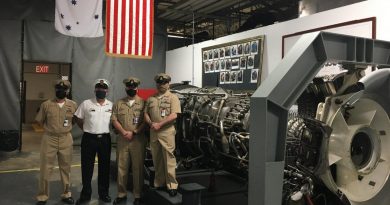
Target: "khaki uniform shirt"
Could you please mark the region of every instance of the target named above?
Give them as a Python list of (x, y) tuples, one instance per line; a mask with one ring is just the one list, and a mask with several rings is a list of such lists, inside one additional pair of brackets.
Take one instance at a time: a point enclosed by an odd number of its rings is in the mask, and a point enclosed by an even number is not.
[(125, 130), (133, 131), (139, 127), (139, 125), (141, 125), (144, 120), (144, 101), (139, 96), (135, 96), (135, 100), (133, 104), (130, 106), (129, 101), (127, 97), (119, 100), (117, 103), (115, 103), (113, 107), (111, 119), (113, 120), (117, 120)]
[(53, 100), (48, 100), (42, 103), (40, 107), (39, 111), (35, 119), (36, 121), (41, 123), (44, 129), (47, 133), (56, 134), (64, 134), (70, 132), (72, 129), (72, 123), (73, 115), (77, 108), (77, 104), (73, 101), (65, 98), (65, 104), (61, 107), (59, 106), (55, 99), (51, 99)]
[[(178, 98), (175, 94), (173, 94), (168, 90), (167, 92), (161, 95), (160, 94), (156, 94), (148, 98), (146, 105), (145, 112), (148, 113), (150, 118), (152, 122), (160, 122), (170, 115), (172, 113), (181, 113), (181, 109), (180, 102)], [(162, 131), (170, 129), (174, 129), (174, 121), (170, 123), (163, 126), (160, 131)]]

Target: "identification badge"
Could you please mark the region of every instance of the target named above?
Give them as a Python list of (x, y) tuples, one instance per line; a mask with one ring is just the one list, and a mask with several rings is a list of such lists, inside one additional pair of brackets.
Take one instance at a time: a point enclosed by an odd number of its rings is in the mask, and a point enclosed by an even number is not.
[(67, 119), (65, 119), (63, 125), (64, 127), (68, 127), (69, 125), (69, 123)]
[(138, 124), (139, 122), (139, 117), (134, 117), (133, 120), (133, 124)]
[(165, 117), (166, 115), (166, 111), (167, 110), (163, 109), (161, 111), (161, 117)]

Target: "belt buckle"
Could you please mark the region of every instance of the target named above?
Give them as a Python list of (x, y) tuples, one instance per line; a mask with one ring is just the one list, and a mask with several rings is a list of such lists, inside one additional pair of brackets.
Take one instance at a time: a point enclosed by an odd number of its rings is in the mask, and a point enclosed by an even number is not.
[(97, 137), (98, 138), (102, 138), (103, 135), (102, 134), (98, 134)]

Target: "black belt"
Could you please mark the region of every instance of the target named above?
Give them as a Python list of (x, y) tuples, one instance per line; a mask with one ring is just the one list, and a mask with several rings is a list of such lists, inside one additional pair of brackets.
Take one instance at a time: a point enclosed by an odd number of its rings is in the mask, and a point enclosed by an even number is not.
[(98, 138), (102, 138), (103, 136), (107, 136), (111, 133), (106, 133), (96, 134), (85, 132), (85, 134), (93, 136), (96, 136)]

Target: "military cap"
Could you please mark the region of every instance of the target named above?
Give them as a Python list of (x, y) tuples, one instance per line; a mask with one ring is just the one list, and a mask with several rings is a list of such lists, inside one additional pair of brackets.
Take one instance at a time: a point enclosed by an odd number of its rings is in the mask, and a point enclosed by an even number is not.
[(71, 83), (67, 80), (60, 80), (62, 79), (55, 81), (55, 88), (60, 88), (69, 89), (71, 87)]
[(110, 83), (105, 79), (97, 79), (94, 84), (95, 86), (95, 88), (99, 88), (108, 89), (110, 87)]
[(171, 81), (171, 77), (167, 74), (163, 73), (160, 73), (156, 75), (154, 79), (156, 83), (169, 82)]
[(123, 83), (124, 83), (126, 87), (136, 87), (140, 84), (140, 80), (137, 78), (133, 77), (129, 77), (125, 79), (124, 78)]

